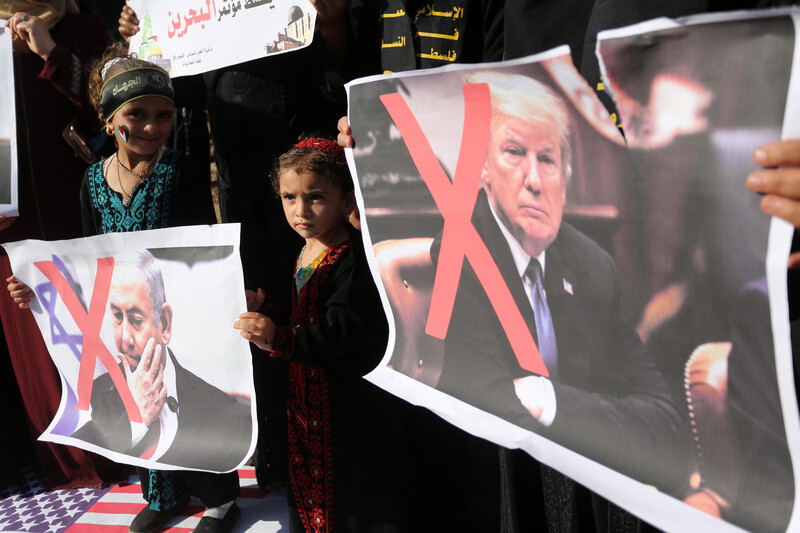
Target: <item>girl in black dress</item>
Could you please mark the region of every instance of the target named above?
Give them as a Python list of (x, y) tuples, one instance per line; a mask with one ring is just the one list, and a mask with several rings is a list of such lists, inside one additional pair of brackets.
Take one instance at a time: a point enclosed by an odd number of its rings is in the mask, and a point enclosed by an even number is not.
[(389, 427), (399, 421), (392, 416), (394, 399), (360, 377), (376, 367), (386, 348), (388, 327), (379, 296), (369, 270), (359, 232), (346, 221), (355, 206), (353, 184), (346, 165), (342, 148), (328, 139), (307, 138), (279, 158), (272, 185), (281, 198), (287, 222), (307, 243), (297, 257), (293, 280), (287, 280), (286, 292), (263, 302), (259, 312), (242, 313), (234, 325), (241, 335), (275, 357), (289, 360), (288, 422), (290, 531), (297, 532), (364, 531), (405, 531), (400, 476), (393, 469), (405, 467), (394, 452), (397, 447)]

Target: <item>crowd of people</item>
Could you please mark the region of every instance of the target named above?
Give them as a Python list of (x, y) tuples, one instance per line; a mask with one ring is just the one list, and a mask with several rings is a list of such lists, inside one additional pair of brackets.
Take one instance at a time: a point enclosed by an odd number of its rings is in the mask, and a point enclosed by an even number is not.
[[(504, 531), (646, 531), (650, 526), (519, 450), (509, 450), (473, 436), (361, 379), (383, 356), (390, 331), (364, 253), (353, 186), (343, 149), (356, 145), (347, 122), (344, 83), (359, 76), (437, 66), (417, 53), (420, 31), (440, 31), (429, 18), (385, 18), (381, 12), (417, 12), (421, 1), (311, 0), (317, 12), (317, 34), (312, 45), (303, 50), (174, 80), (160, 67), (128, 55), (124, 42), (115, 43), (100, 16), (82, 13), (73, 0), (0, 0), (0, 15), (14, 39), (20, 203), (19, 218), (0, 217), (2, 242), (33, 238), (48, 240), (218, 222), (211, 197), (207, 150), (209, 135), (215, 149), (221, 221), (242, 223), (241, 249), (248, 308), (233, 325), (251, 344), (259, 428), (255, 465), (261, 487), (287, 486), (291, 532)], [(143, 418), (143, 426), (128, 422), (122, 402), (92, 395), (94, 420), (75, 437), (140, 457), (168, 457), (170, 444), (185, 438), (170, 382), (200, 379), (183, 369), (169, 345), (173, 317), (154, 258), (146, 252), (118, 257), (109, 297), (120, 366)], [(764, 0), (717, 7), (713, 2), (674, 2), (643, 7), (631, 1), (520, 2), (453, 0), (435, 4), (463, 10), (451, 51), (459, 62), (500, 61), (571, 43), (575, 63), (594, 87), (600, 80), (594, 52), (597, 31), (659, 16), (677, 16), (720, 9), (770, 7)], [(126, 479), (129, 468), (73, 447), (35, 442), (59, 409), (60, 380), (28, 307), (35, 294), (15, 277), (4, 252), (0, 264), (10, 294), (0, 304), (7, 357), (3, 356), (6, 419), (16, 425), (1, 438), (12, 452), (0, 480), (10, 484), (20, 463), (39, 461), (52, 488), (96, 486)], [(593, 278), (613, 285), (614, 269), (606, 253), (561, 222), (569, 163), (561, 152), (537, 163), (542, 190), (558, 219), (531, 230), (508, 211), (507, 185), (530, 179), (506, 169), (494, 143), (515, 119), (493, 93), (493, 123), (480, 202), (484, 239), (521, 247), (526, 288), (537, 285), (526, 266), (552, 245), (551, 257), (590, 256), (608, 267), (608, 279)], [(207, 508), (195, 532), (229, 532), (240, 516), (238, 474), (137, 469), (146, 505), (130, 524), (131, 533), (158, 531), (193, 495)], [(761, 209), (800, 228), (800, 139), (761, 146), (752, 157), (764, 169), (742, 177), (742, 186), (762, 195)], [(561, 411), (571, 407), (563, 387), (520, 372), (507, 390), (521, 418), (560, 430), (552, 419), (556, 397)], [(612, 345), (631, 344), (631, 361), (644, 366), (620, 387), (647, 389), (656, 399), (644, 408), (668, 428), (679, 425), (665, 386), (637, 354), (642, 348), (632, 329)], [(483, 337), (505, 342), (502, 332), (475, 329), (444, 342), (451, 356), (440, 389), (480, 362), (460, 358)], [(102, 135), (97, 162), (87, 166), (62, 139), (62, 129), (77, 119)], [(136, 12), (118, 2), (118, 36), (125, 42), (140, 30)], [(178, 109), (191, 111), (204, 128), (184, 140), (174, 135)], [(559, 340), (560, 363), (550, 369), (554, 376), (578, 372), (563, 356), (573, 340)], [(489, 309), (486, 302), (458, 302), (465, 321), (487, 322), (474, 309)], [(525, 139), (544, 137), (531, 122), (521, 126)], [(582, 354), (602, 341), (590, 338), (572, 350)], [(529, 86), (534, 102), (548, 91), (535, 83)], [(673, 454), (671, 442), (644, 442)], [(244, 415), (227, 420), (240, 428), (249, 424)], [(789, 269), (800, 267), (800, 251), (789, 258)], [(388, 37), (409, 46), (382, 48)], [(505, 81), (489, 79), (493, 91), (498, 92)], [(564, 145), (553, 130), (545, 141)], [(629, 410), (624, 397), (610, 408)], [(488, 346), (488, 353), (506, 353), (505, 347)], [(538, 328), (533, 335), (542, 340), (549, 334)], [(205, 401), (220, 391), (207, 389)]]

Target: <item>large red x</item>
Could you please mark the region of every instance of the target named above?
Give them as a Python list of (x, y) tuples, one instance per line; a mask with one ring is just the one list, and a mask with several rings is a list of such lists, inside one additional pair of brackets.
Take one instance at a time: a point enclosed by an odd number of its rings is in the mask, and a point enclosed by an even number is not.
[(531, 372), (545, 376), (549, 375), (530, 331), (489, 251), (471, 221), (480, 186), (481, 171), (488, 144), (491, 116), (491, 103), (488, 85), (484, 84), (463, 85), (465, 109), (462, 139), (455, 174), (451, 183), (406, 102), (399, 93), (387, 94), (380, 97), (396, 125), (421, 176), (431, 193), (444, 220), (441, 249), (437, 267), (426, 329), (427, 334), (444, 340), (450, 322), (464, 258), (467, 258), (488, 296), (521, 367)]
[(43, 261), (33, 263), (48, 279), (53, 284), (66, 307), (82, 334), (82, 344), (77, 391), (77, 409), (88, 410), (92, 392), (96, 360), (100, 359), (110, 376), (123, 402), (129, 419), (133, 422), (143, 423), (142, 417), (128, 386), (127, 381), (119, 366), (100, 337), (100, 333), (107, 303), (114, 265), (113, 257), (97, 258), (97, 272), (88, 313), (84, 309), (68, 282), (52, 261)]

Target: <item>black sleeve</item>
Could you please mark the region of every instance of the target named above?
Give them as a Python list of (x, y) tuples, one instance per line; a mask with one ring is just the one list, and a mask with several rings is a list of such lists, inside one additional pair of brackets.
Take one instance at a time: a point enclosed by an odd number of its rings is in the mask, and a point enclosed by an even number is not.
[(348, 12), (348, 19), (349, 33), (347, 53), (345, 64), (346, 68), (345, 77), (350, 79), (380, 73), (381, 57), (380, 59), (381, 41), (379, 18), (380, 12), (378, 8), (379, 3), (368, 0), (351, 0)]
[(483, 22), (483, 62), (494, 62), (504, 60), (504, 22), (505, 0), (485, 0)]
[(104, 51), (111, 43), (106, 25), (100, 17), (94, 15), (67, 13), (51, 31), (51, 36), (56, 44), (38, 76), (39, 78), (48, 82), (69, 100), (71, 104), (81, 112), (82, 116), (92, 124), (97, 121), (97, 113), (89, 98), (88, 84), (92, 62), (101, 57)]
[(182, 153), (179, 156), (177, 174), (175, 180), (176, 188), (173, 194), (169, 226), (174, 227), (192, 225), (216, 224), (217, 220), (212, 198), (208, 173), (202, 171), (191, 158)]
[(731, 335), (732, 348), (728, 360), (728, 390), (727, 405), (736, 442), (738, 477), (732, 487), (734, 494), (726, 517), (746, 529), (766, 531), (784, 531), (791, 516), (794, 502), (794, 477), (792, 473), (792, 463), (787, 442), (779, 390), (766, 279), (761, 279), (746, 286), (739, 295), (734, 305)]
[(320, 299), (324, 304), (320, 322), (299, 325), (292, 329), (279, 327), (275, 338), (276, 347), (275, 356), (289, 358), (297, 363), (344, 371), (350, 374), (364, 375), (373, 369), (380, 361), (384, 353), (388, 337), (388, 324), (382, 309), (380, 297), (369, 270), (360, 242), (356, 240), (341, 258), (331, 278), (321, 290)]
[(205, 82), (202, 74), (198, 74), (193, 76), (184, 76), (172, 79), (173, 86), (176, 97), (176, 107), (184, 107), (205, 108), (207, 103)]

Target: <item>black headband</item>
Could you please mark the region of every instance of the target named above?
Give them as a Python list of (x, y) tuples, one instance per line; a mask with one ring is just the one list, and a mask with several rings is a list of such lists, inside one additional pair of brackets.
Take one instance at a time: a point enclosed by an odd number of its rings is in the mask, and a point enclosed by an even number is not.
[(109, 121), (118, 110), (127, 103), (140, 98), (150, 96), (157, 96), (165, 98), (174, 104), (174, 91), (169, 76), (160, 70), (152, 67), (140, 67), (124, 71), (105, 81), (102, 87), (100, 104), (105, 121)]

